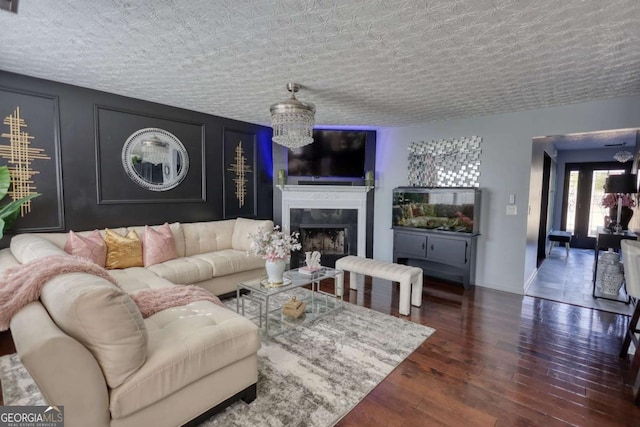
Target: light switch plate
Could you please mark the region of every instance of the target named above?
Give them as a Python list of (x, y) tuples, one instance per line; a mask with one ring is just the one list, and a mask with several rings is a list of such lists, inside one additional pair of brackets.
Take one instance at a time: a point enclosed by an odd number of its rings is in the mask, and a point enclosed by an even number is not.
[(507, 205), (506, 208), (506, 215), (517, 215), (517, 205)]
[(515, 204), (515, 194), (510, 194), (509, 197), (509, 204)]

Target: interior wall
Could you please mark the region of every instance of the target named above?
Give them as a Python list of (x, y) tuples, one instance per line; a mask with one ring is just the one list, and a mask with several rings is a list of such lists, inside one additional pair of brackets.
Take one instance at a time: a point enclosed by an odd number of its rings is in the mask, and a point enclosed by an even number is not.
[[(77, 230), (143, 224), (155, 224), (174, 221), (187, 222), (224, 219), (223, 175), (226, 167), (223, 163), (223, 138), (226, 130), (246, 134), (255, 141), (256, 149), (255, 176), (255, 194), (248, 195), (255, 203), (255, 209), (242, 216), (272, 219), (272, 187), (271, 128), (121, 96), (6, 72), (0, 71), (0, 87), (16, 91), (49, 95), (57, 98), (59, 107), (60, 155), (62, 170), (64, 217), (64, 231), (72, 229)], [(155, 123), (161, 123), (165, 120), (187, 123), (203, 129), (196, 137), (194, 160), (190, 165), (189, 174), (200, 174), (199, 180), (187, 179), (176, 189), (177, 201), (162, 201), (160, 193), (154, 202), (139, 202), (135, 199), (125, 203), (98, 203), (97, 161), (98, 133), (96, 127), (96, 112), (102, 108), (133, 113), (140, 116), (140, 122), (145, 123), (146, 118)], [(113, 173), (103, 173), (104, 186), (133, 186), (137, 192), (142, 190), (132, 181), (115, 179), (124, 174), (117, 165), (111, 169)], [(115, 122), (105, 129), (101, 123), (100, 133), (105, 140), (117, 134), (117, 127), (123, 124)], [(193, 193), (192, 185), (204, 190), (192, 201), (179, 200), (181, 194)], [(110, 155), (119, 155), (124, 141), (109, 141)]]
[[(523, 294), (525, 282), (530, 281), (536, 271), (536, 261), (542, 175), (542, 146), (535, 153), (532, 148), (532, 139), (539, 136), (635, 127), (640, 124), (640, 96), (634, 96), (513, 113), (432, 123), (422, 125), (385, 129), (378, 131), (378, 139), (376, 169), (379, 177), (376, 192), (374, 231), (374, 258), (391, 261), (393, 250), (391, 219), (392, 188), (407, 185), (408, 146), (411, 141), (424, 141), (455, 137), (477, 135), (483, 138), (480, 170), (481, 212), (476, 271), (476, 285)], [(510, 193), (516, 196), (517, 216), (505, 215)]]

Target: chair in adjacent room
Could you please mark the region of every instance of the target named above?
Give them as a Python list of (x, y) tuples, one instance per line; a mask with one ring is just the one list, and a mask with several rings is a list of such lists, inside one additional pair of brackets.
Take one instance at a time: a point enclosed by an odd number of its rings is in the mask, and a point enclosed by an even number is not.
[(556, 230), (551, 230), (548, 236), (548, 239), (550, 243), (549, 254), (550, 256), (554, 246), (558, 243), (564, 243), (566, 251), (567, 258), (569, 255), (570, 247), (570, 243), (572, 238), (572, 234), (571, 232)]
[(634, 400), (636, 405), (640, 406), (640, 352), (638, 335), (640, 331), (638, 324), (640, 317), (640, 241), (634, 240), (621, 240), (622, 257), (624, 265), (624, 274), (627, 292), (632, 299), (635, 305), (635, 309), (626, 332), (622, 348), (620, 353), (620, 357), (626, 357), (631, 342), (633, 342), (636, 349), (631, 364), (630, 375), (626, 382), (632, 386), (634, 390)]

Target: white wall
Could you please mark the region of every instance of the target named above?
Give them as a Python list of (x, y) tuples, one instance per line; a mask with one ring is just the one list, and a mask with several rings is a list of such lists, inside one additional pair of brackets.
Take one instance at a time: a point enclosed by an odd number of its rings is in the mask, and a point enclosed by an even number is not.
[[(527, 237), (530, 178), (532, 159), (532, 139), (539, 136), (635, 127), (640, 127), (640, 95), (515, 113), (432, 123), (416, 126), (379, 130), (377, 140), (376, 167), (378, 183), (375, 196), (374, 239), (374, 258), (388, 261), (392, 260), (393, 243), (391, 225), (392, 188), (407, 185), (408, 145), (414, 141), (426, 141), (465, 136), (477, 135), (483, 138), (482, 146), (480, 185), (482, 196), (480, 231), (477, 254), (476, 285), (523, 294), (525, 280), (530, 280), (536, 270), (536, 254), (537, 234)], [(509, 194), (516, 194), (517, 216), (507, 216), (505, 212)]]

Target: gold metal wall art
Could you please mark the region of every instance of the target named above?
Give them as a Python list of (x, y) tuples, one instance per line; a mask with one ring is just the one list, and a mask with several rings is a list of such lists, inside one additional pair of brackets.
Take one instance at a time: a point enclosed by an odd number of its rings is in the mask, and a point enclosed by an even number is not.
[[(268, 180), (267, 169), (261, 168), (258, 159), (258, 142), (256, 133), (232, 129), (224, 129), (222, 143), (222, 155), (223, 183), (222, 200), (223, 218), (230, 219), (239, 217), (252, 218), (257, 218), (258, 178)], [(264, 161), (269, 162), (269, 158), (265, 157)]]
[(242, 208), (245, 204), (247, 193), (247, 174), (253, 173), (251, 167), (248, 163), (242, 146), (242, 142), (241, 140), (235, 148), (234, 162), (230, 164), (228, 170), (235, 174), (233, 181), (235, 185), (235, 195), (238, 202), (238, 207)]
[[(32, 168), (32, 162), (35, 160), (49, 160), (52, 158), (45, 154), (45, 149), (32, 147), (31, 143), (36, 138), (25, 131), (28, 126), (24, 119), (20, 116), (20, 107), (16, 106), (15, 111), (4, 118), (3, 124), (8, 126), (9, 132), (0, 134), (0, 136), (9, 140), (7, 145), (0, 144), (0, 157), (7, 159), (8, 164), (12, 179), (12, 188), (9, 194), (14, 201), (36, 193), (36, 186), (33, 179), (40, 172)], [(31, 199), (21, 205), (21, 217), (31, 211)]]

